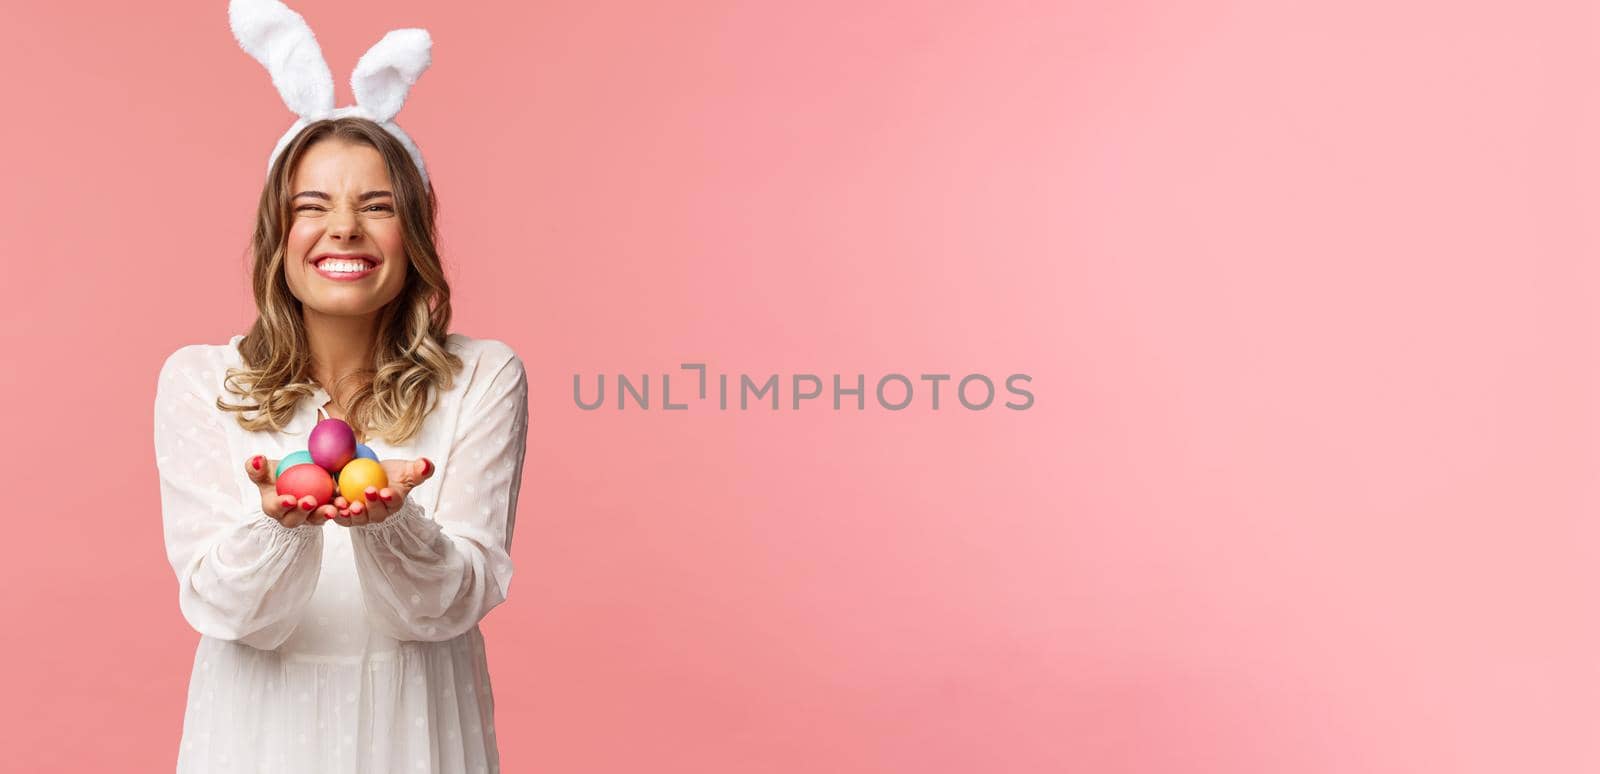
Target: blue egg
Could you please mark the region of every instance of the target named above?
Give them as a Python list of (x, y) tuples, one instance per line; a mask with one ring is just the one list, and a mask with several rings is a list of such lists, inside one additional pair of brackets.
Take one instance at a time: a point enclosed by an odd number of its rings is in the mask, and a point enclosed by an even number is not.
[(284, 457), (278, 464), (274, 474), (274, 478), (282, 476), (283, 472), (293, 465), (300, 464), (312, 464), (313, 462), (309, 451), (305, 450), (301, 450), (292, 453)]
[(370, 459), (379, 462), (379, 458), (373, 450), (364, 444), (357, 444), (356, 451), (357, 458), (361, 458)]

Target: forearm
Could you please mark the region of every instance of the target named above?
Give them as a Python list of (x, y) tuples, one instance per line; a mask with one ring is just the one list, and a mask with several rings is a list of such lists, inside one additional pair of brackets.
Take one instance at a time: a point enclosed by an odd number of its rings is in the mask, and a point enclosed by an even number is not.
[(180, 585), (180, 608), (187, 621), (200, 633), (223, 639), (239, 641), (261, 649), (276, 649), (291, 635), (319, 580), (324, 539), (321, 528), (304, 526), (289, 529), (259, 511), (252, 518), (238, 522), (201, 543), (186, 543), (174, 559)]
[(355, 563), (367, 606), (390, 635), (401, 640), (443, 641), (467, 632), (494, 607), (503, 602), (511, 571), (511, 559), (496, 541), (474, 534), (471, 526), (453, 523), (448, 531), (427, 514), (416, 498), (408, 498), (398, 511), (379, 524), (351, 528)]

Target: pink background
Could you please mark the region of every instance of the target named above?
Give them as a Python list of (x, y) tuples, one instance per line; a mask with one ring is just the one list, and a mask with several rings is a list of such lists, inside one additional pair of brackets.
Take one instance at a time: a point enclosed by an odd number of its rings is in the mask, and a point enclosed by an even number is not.
[[(508, 341), (530, 369), (532, 424), (510, 600), (485, 620), (506, 772), (1580, 772), (1600, 768), (1600, 524), (1597, 520), (1600, 246), (1600, 20), (1592, 3), (1393, 3), (448, 3), (300, 0), (349, 104), (348, 71), (387, 29), (427, 26), (436, 58), (399, 118), (423, 148), (442, 198), (442, 235), (460, 332)], [(185, 343), (224, 343), (253, 319), (243, 256), (268, 151), (292, 120), (263, 71), (229, 36), (224, 2), (11, 4), (0, 24), (0, 142), (6, 499), (1, 722), (16, 771), (170, 771), (196, 635), (181, 618), (161, 539), (150, 421), (156, 375), (164, 356)], [(723, 373), (1031, 373), (1032, 410), (881, 410), (579, 412), (570, 398), (572, 374), (662, 372), (696, 359)]]

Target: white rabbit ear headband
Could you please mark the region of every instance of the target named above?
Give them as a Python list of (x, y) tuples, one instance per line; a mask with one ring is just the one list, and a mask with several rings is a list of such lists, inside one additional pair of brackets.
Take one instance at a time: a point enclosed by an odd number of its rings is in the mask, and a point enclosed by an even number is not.
[(268, 161), (268, 171), (289, 142), (311, 121), (351, 116), (372, 120), (394, 136), (407, 150), (427, 186), (428, 178), (420, 151), (405, 132), (393, 122), (414, 82), (431, 65), (431, 37), (425, 29), (413, 28), (391, 30), (361, 57), (351, 75), (351, 87), (358, 104), (335, 109), (334, 79), (313, 34), (303, 17), (277, 0), (229, 0), (229, 23), (241, 47), (267, 69), (287, 107), (300, 117), (278, 141)]

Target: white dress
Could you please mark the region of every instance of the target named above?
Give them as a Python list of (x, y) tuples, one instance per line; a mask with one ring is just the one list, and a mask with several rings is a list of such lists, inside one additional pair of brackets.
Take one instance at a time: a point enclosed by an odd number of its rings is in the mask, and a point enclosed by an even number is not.
[(237, 335), (225, 345), (188, 345), (170, 355), (161, 369), (154, 409), (154, 434), (166, 551), (177, 578), (180, 611), (199, 636), (177, 762), (177, 772), (384, 773), (410, 772), (491, 773), (499, 770), (491, 689), (479, 621), (506, 597), (513, 570), (509, 552), (526, 445), (528, 384), (521, 359), (503, 342), (449, 334), (446, 347), (465, 361), (452, 389), (442, 392), (419, 433), (403, 446), (367, 441), (380, 459), (427, 457), (437, 467), (432, 477), (412, 491), (402, 508), (380, 525), (287, 528), (262, 512), (258, 486), (245, 475), (244, 462), (257, 453), (276, 460), (304, 447), (328, 395), (319, 388), (282, 433), (246, 431), (214, 401), (240, 402), (222, 389), (227, 367), (241, 365)]

